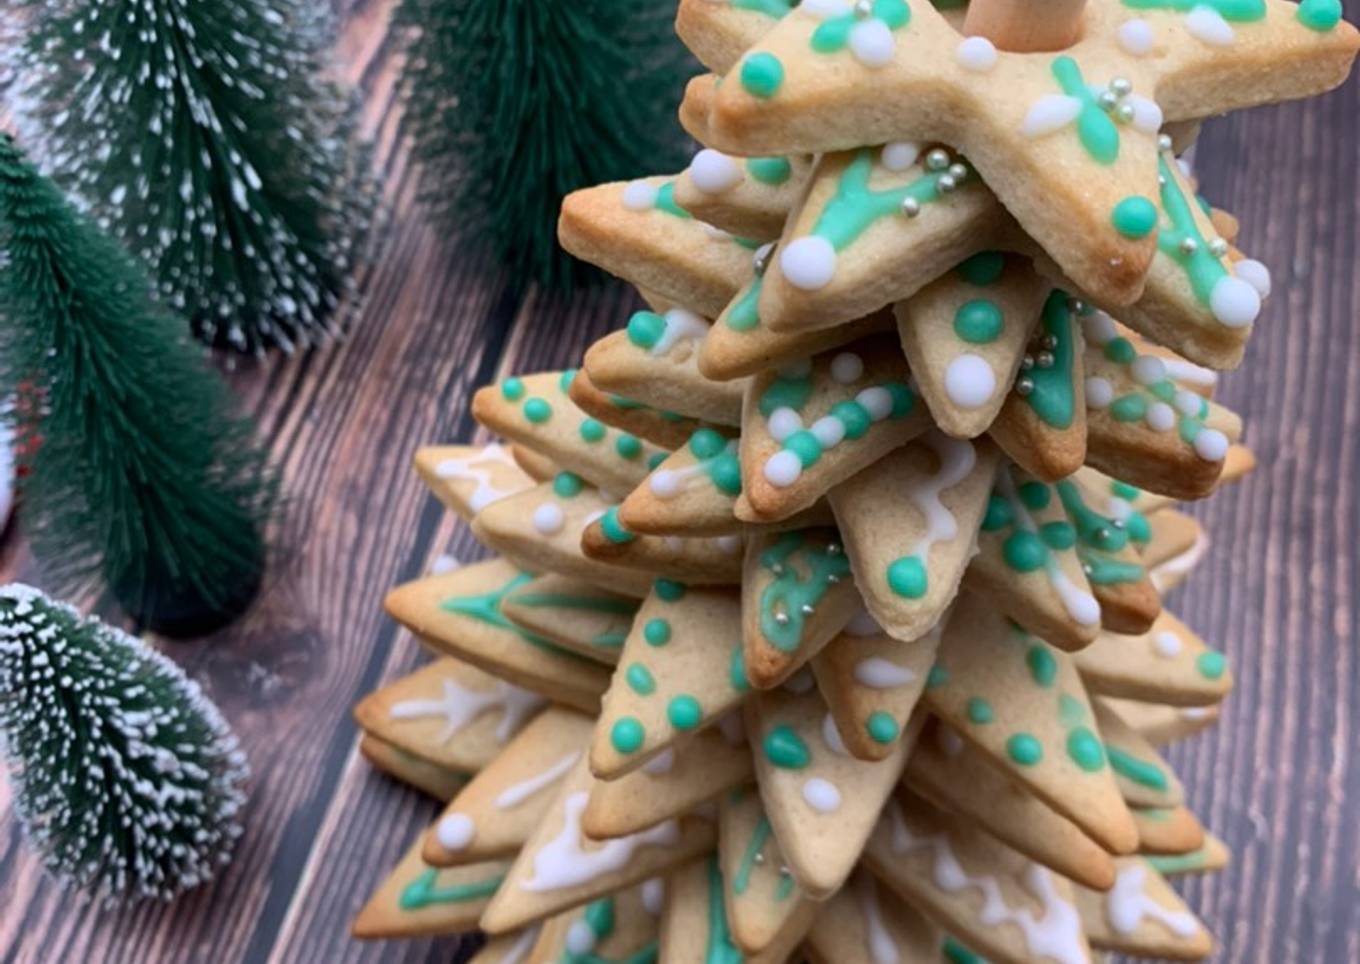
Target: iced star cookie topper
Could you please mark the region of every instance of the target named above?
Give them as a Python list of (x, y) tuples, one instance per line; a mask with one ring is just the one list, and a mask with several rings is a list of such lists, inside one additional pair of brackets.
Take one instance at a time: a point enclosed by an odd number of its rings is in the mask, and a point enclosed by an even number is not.
[(811, 0), (784, 17), (734, 68), (736, 82), (718, 86), (709, 117), (710, 147), (745, 155), (813, 153), (895, 141), (941, 141), (959, 148), (1021, 224), (1079, 286), (1115, 305), (1136, 300), (1156, 246), (1157, 146), (1162, 123), (1318, 93), (1340, 84), (1348, 72), (1358, 44), (1355, 29), (1344, 23), (1302, 16), (1303, 8), (1280, 0), (1218, 0), (1194, 6), (1175, 0), (1092, 0), (1085, 7), (1081, 39), (1059, 52), (1023, 53), (998, 50), (983, 38), (963, 38), (930, 3), (880, 0), (852, 5), (842, 0)]

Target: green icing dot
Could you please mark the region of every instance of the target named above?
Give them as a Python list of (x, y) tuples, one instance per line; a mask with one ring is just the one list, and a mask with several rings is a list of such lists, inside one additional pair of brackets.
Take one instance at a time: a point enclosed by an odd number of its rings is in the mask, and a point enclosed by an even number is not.
[(746, 57), (740, 70), (740, 81), (746, 91), (756, 97), (764, 99), (772, 97), (782, 84), (784, 77), (784, 69), (781, 63), (774, 55), (764, 52), (758, 52)]
[(655, 618), (650, 620), (644, 625), (643, 634), (645, 641), (652, 646), (662, 646), (670, 641), (672, 633), (671, 624), (664, 618)]
[(1044, 524), (1040, 528), (1040, 536), (1045, 545), (1052, 549), (1062, 551), (1072, 548), (1076, 541), (1076, 531), (1074, 526), (1064, 521), (1056, 521)]
[(790, 726), (781, 724), (773, 728), (763, 740), (763, 747), (766, 757), (773, 766), (785, 769), (802, 769), (811, 762), (811, 754), (805, 743)]
[(914, 406), (915, 397), (910, 389), (905, 385), (893, 382), (883, 386), (889, 393), (892, 399), (891, 417), (900, 418), (910, 413)]
[(690, 730), (698, 726), (702, 718), (702, 709), (699, 701), (692, 696), (686, 694), (682, 694), (673, 698), (667, 706), (667, 715), (670, 722), (677, 730)]
[(665, 578), (656, 580), (653, 587), (657, 596), (666, 602), (674, 602), (680, 600), (686, 594), (686, 588), (683, 583)]
[(792, 174), (792, 165), (785, 157), (758, 157), (746, 160), (746, 168), (753, 178), (765, 184), (777, 186), (786, 182)]
[(607, 431), (604, 425), (594, 418), (587, 418), (581, 423), (579, 431), (582, 437), (587, 443), (595, 443), (601, 441), (605, 436)]
[(1042, 746), (1037, 738), (1027, 733), (1018, 733), (1013, 735), (1007, 740), (1006, 747), (1008, 756), (1016, 763), (1025, 766), (1036, 765), (1043, 757)]
[(993, 708), (987, 700), (979, 697), (973, 697), (968, 700), (966, 711), (970, 722), (980, 725), (991, 723), (994, 718)]
[(1034, 682), (1043, 687), (1052, 686), (1058, 673), (1058, 664), (1056, 659), (1050, 651), (1042, 645), (1036, 644), (1029, 648), (1026, 655), (1026, 662)]
[(1048, 486), (1036, 481), (1028, 481), (1021, 484), (1018, 489), (1018, 493), (1021, 500), (1029, 509), (1038, 511), (1046, 507), (1051, 499), (1051, 492)]
[(949, 679), (948, 671), (938, 665), (933, 665), (928, 673), (926, 687), (932, 689), (945, 685)]
[(666, 327), (666, 321), (660, 314), (644, 310), (637, 312), (630, 317), (626, 327), (627, 336), (630, 342), (641, 348), (650, 350), (658, 343), (664, 334)]
[(632, 690), (642, 696), (650, 696), (655, 690), (655, 679), (649, 670), (642, 663), (633, 662), (625, 669), (625, 679)]
[(616, 439), (615, 448), (620, 457), (631, 460), (638, 457), (643, 449), (642, 443), (637, 437), (626, 433), (621, 435)]
[(980, 299), (970, 301), (960, 306), (955, 315), (953, 326), (955, 333), (964, 341), (975, 344), (985, 344), (996, 340), (1003, 333), (1004, 321), (1000, 307), (990, 300)]
[(1116, 421), (1125, 423), (1139, 421), (1145, 416), (1147, 409), (1147, 402), (1141, 395), (1129, 394), (1114, 400), (1109, 407), (1110, 414)]
[(738, 692), (747, 692), (750, 688), (750, 683), (745, 670), (743, 647), (739, 644), (733, 649), (729, 670), (729, 677), (732, 688)]
[(866, 723), (866, 731), (872, 740), (881, 744), (888, 744), (897, 739), (899, 732), (899, 727), (891, 715), (885, 712), (878, 711), (871, 714)]
[(1197, 668), (1204, 677), (1213, 680), (1219, 679), (1226, 670), (1227, 661), (1222, 653), (1210, 650), (1200, 654), (1196, 662)]
[(1081, 701), (1067, 693), (1062, 693), (1059, 698), (1059, 719), (1067, 726), (1073, 726), (1084, 722), (1087, 717), (1086, 708)]
[(981, 525), (982, 531), (995, 531), (1011, 524), (1014, 518), (1013, 509), (1007, 500), (1000, 496), (993, 494), (989, 499)]
[(862, 404), (853, 400), (846, 400), (836, 403), (831, 410), (831, 415), (838, 419), (844, 426), (846, 439), (854, 440), (863, 436), (872, 423), (872, 417)]
[(649, 470), (653, 470), (659, 466), (666, 458), (668, 453), (663, 451), (659, 451), (649, 456), (647, 464)]
[(600, 519), (601, 530), (609, 541), (616, 544), (623, 544), (633, 541), (636, 537), (622, 526), (618, 518), (618, 510), (617, 506), (611, 506)]
[(1342, 16), (1342, 5), (1340, 0), (1302, 0), (1298, 7), (1296, 15), (1300, 23), (1313, 30), (1326, 33), (1336, 27)]
[(972, 284), (979, 286), (987, 286), (998, 280), (1004, 270), (1005, 258), (1001, 252), (987, 251), (972, 256), (959, 265), (958, 270), (964, 279)]
[(635, 717), (624, 717), (615, 722), (611, 730), (611, 743), (618, 752), (627, 754), (635, 752), (643, 743), (645, 736), (645, 731), (641, 723)]
[(718, 432), (710, 428), (700, 428), (694, 432), (688, 443), (692, 453), (699, 460), (714, 458), (723, 453), (726, 447), (726, 439)]
[(1137, 357), (1136, 349), (1129, 340), (1121, 336), (1118, 336), (1105, 343), (1104, 353), (1109, 360), (1121, 365), (1131, 364)]
[(920, 558), (915, 555), (894, 560), (887, 568), (887, 579), (889, 587), (896, 595), (911, 599), (920, 599), (926, 594), (928, 587), (927, 571)]
[(1002, 549), (1004, 561), (1012, 568), (1023, 573), (1036, 571), (1045, 565), (1047, 558), (1047, 551), (1041, 539), (1034, 533), (1023, 530), (1013, 531), (1005, 540)]
[(810, 430), (801, 430), (795, 432), (784, 440), (784, 448), (794, 453), (798, 458), (801, 464), (805, 468), (815, 464), (820, 458), (823, 450), (821, 444)]
[(1091, 730), (1084, 726), (1077, 726), (1069, 732), (1067, 743), (1067, 751), (1071, 759), (1084, 771), (1093, 772), (1100, 770), (1105, 764), (1105, 754), (1100, 741)]
[(523, 397), (525, 391), (525, 387), (521, 379), (517, 377), (510, 377), (501, 385), (501, 391), (504, 398), (515, 403)]
[(562, 471), (557, 474), (553, 481), (553, 492), (560, 497), (569, 498), (576, 496), (581, 492), (584, 486), (584, 480), (579, 476), (568, 471)]
[(1112, 494), (1126, 500), (1133, 500), (1139, 497), (1141, 493), (1139, 489), (1122, 481), (1114, 480), (1111, 484), (1111, 490)]
[(1158, 219), (1157, 210), (1152, 201), (1142, 196), (1129, 196), (1117, 203), (1112, 212), (1111, 219), (1114, 226), (1121, 235), (1134, 239), (1140, 239), (1147, 236), (1156, 228)]
[(576, 369), (566, 369), (561, 374), (559, 378), (559, 387), (562, 392), (567, 392), (576, 374)]
[(524, 415), (530, 422), (538, 424), (546, 422), (552, 415), (551, 405), (545, 400), (536, 396), (527, 400), (524, 405)]

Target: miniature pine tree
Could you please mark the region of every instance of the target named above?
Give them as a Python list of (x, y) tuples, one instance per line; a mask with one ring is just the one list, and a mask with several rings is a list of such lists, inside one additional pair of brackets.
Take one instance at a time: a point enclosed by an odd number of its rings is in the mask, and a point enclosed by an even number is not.
[(333, 330), (331, 322), (350, 284), (350, 269), (368, 225), (374, 196), (368, 174), (368, 153), (352, 137), (353, 106), (324, 75), (331, 36), (321, 5), (294, 0), (237, 0), (205, 3), (188, 0), (23, 0), (36, 8), (24, 50), (24, 124), (60, 185), (90, 204), (105, 228), (146, 259), (169, 306), (191, 319), (195, 333), (210, 344), (256, 353), (273, 344), (288, 350)]
[(139, 622), (174, 632), (215, 614), (231, 614), (253, 594), (263, 570), (263, 530), (271, 511), (275, 486), (246, 421), (231, 414), (228, 391), (178, 321), (151, 298), (150, 285), (140, 264), (72, 207), (53, 183), (39, 174), (7, 135), (0, 135), (0, 391), (19, 401), (12, 414), (20, 440), (24, 524), (38, 558), (58, 582), (74, 592), (101, 574), (120, 602)]
[(475, 248), (489, 249), (517, 280), (564, 289), (583, 279), (583, 268), (556, 245), (556, 219), (562, 196), (580, 187), (683, 166), (685, 140), (675, 132), (674, 116), (687, 72), (687, 56), (672, 31), (673, 7), (613, 0), (579, 0), (569, 3), (528, 0), (403, 0), (396, 19), (414, 32), (403, 79), (409, 98), (405, 116), (422, 169), (422, 195), (436, 223)]
[(0, 589), (0, 731), (19, 816), (49, 870), (67, 883), (109, 899), (168, 898), (211, 879), (217, 866), (226, 862), (241, 828), (238, 822), (248, 771), (236, 739), (218, 711), (178, 666), (134, 637), (50, 599), (31, 587), (15, 584)]

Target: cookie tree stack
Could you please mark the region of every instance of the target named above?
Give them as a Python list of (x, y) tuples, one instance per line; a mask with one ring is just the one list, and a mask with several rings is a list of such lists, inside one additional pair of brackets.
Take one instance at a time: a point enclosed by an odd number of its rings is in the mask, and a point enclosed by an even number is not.
[(587, 189), (566, 199), (559, 232), (566, 248), (636, 285), (651, 307), (589, 349), (582, 370), (511, 377), (477, 393), (473, 414), (512, 446), (427, 448), (416, 466), (439, 497), (468, 520), (496, 558), (398, 587), (387, 607), (441, 657), (359, 705), (365, 752), (376, 764), (451, 802), (359, 915), (361, 937), (484, 929), (492, 940), (475, 960), (856, 961), (973, 960), (1082, 962), (1100, 950), (1190, 959), (1209, 955), (1213, 941), (1164, 878), (1223, 866), (1227, 850), (1199, 824), (1156, 746), (1205, 726), (1231, 685), (1225, 662), (1161, 603), (1204, 550), (1204, 534), (1172, 503), (1201, 497), (1251, 467), (1239, 417), (1211, 400), (1217, 370), (1237, 365), (1270, 281), (1265, 268), (1232, 247), (1234, 220), (1204, 203), (1173, 155), (1204, 115), (1329, 89), (1347, 74), (1358, 39), (1333, 2), (1092, 0), (1085, 4), (984, 3), (812, 0), (683, 0), (679, 33), (714, 74), (691, 81), (680, 116), (704, 148), (685, 172)]

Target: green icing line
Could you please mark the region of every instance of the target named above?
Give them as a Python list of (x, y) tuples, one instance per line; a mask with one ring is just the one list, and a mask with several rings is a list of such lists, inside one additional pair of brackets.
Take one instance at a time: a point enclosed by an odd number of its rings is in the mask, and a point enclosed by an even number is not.
[(1188, 872), (1203, 869), (1207, 863), (1207, 852), (1204, 847), (1188, 853), (1177, 855), (1148, 855), (1143, 858), (1156, 870), (1163, 875)]
[(1140, 581), (1145, 572), (1140, 564), (1111, 558), (1105, 554), (1122, 551), (1129, 544), (1130, 534), (1127, 527), (1115, 525), (1113, 521), (1087, 506), (1076, 485), (1067, 479), (1055, 484), (1064, 508), (1076, 529), (1079, 540), (1077, 552), (1089, 581), (1097, 586)]
[[(946, 937), (942, 947), (941, 951), (948, 964), (987, 964), (986, 960), (965, 947), (952, 937)], [(959, 0), (960, 5), (963, 0)]]
[(1054, 59), (1051, 69), (1055, 79), (1064, 93), (1080, 102), (1081, 108), (1076, 120), (1077, 133), (1083, 146), (1091, 157), (1102, 165), (1112, 164), (1118, 158), (1120, 143), (1119, 132), (1113, 120), (1101, 107), (1083, 78), (1081, 71), (1075, 60), (1065, 55)]
[[(806, 536), (798, 531), (781, 534), (776, 543), (760, 554), (761, 568), (772, 572), (775, 577), (761, 593), (759, 621), (762, 635), (774, 647), (784, 652), (792, 652), (800, 643), (806, 616), (823, 597), (831, 585), (850, 574), (849, 561), (838, 545), (807, 547)], [(808, 576), (804, 580), (792, 563), (795, 553), (800, 553), (808, 568)]]
[[(655, 964), (658, 958), (659, 950), (657, 941), (653, 940), (637, 951), (623, 958), (606, 958), (596, 954), (593, 947), (589, 950), (578, 952), (567, 948), (560, 960), (561, 964)], [(593, 934), (597, 944), (613, 934), (616, 922), (614, 897), (603, 897), (591, 903), (586, 908), (581, 919)]]
[[(848, 44), (851, 31), (861, 19), (852, 11), (823, 21), (815, 30), (810, 41), (813, 51), (825, 54), (843, 50)], [(904, 0), (872, 0), (870, 16), (882, 22), (891, 30), (897, 30), (910, 22), (910, 9)]]
[(957, 270), (963, 279), (976, 286), (984, 287), (995, 283), (1003, 273), (1005, 266), (1005, 255), (997, 251), (983, 251), (969, 257), (958, 266)]
[(739, 642), (733, 650), (729, 668), (729, 677), (732, 688), (738, 692), (747, 692), (750, 688), (750, 683), (745, 670), (744, 651), (742, 646)]
[(1266, 12), (1265, 0), (1123, 0), (1124, 6), (1134, 9), (1151, 9), (1168, 10), (1187, 13), (1196, 7), (1206, 6), (1217, 12), (1226, 20), (1240, 22), (1249, 22), (1264, 19)]
[(899, 214), (904, 200), (911, 198), (923, 205), (940, 199), (938, 183), (947, 171), (926, 173), (905, 185), (885, 190), (874, 190), (869, 187), (870, 174), (873, 168), (872, 151), (863, 148), (845, 169), (838, 182), (837, 189), (816, 221), (811, 233), (827, 240), (838, 253), (854, 241), (875, 222), (881, 218)]
[(497, 628), (511, 631), (526, 642), (552, 654), (576, 660), (586, 660), (583, 656), (563, 649), (546, 640), (523, 629), (506, 617), (501, 608), (505, 600), (514, 590), (528, 582), (533, 578), (530, 574), (520, 573), (496, 590), (478, 595), (448, 598), (440, 603), (440, 608), (453, 613), (474, 619)]
[(732, 887), (735, 894), (743, 896), (749, 888), (750, 879), (760, 853), (772, 832), (772, 828), (767, 816), (762, 815), (756, 825), (739, 862), (737, 870), (733, 877)]
[(1053, 339), (1054, 345), (1051, 351), (1054, 365), (1044, 368), (1036, 365), (1025, 373), (1033, 387), (1025, 400), (1043, 422), (1056, 429), (1067, 429), (1072, 423), (1075, 411), (1072, 371), (1075, 354), (1071, 315), (1067, 294), (1055, 289), (1047, 298), (1041, 316), (1041, 324), (1045, 334)]
[(561, 593), (524, 592), (512, 596), (509, 601), (519, 605), (534, 608), (560, 608), (631, 616), (635, 614), (639, 604), (634, 600), (618, 598), (603, 598)]
[(675, 181), (670, 181), (657, 188), (654, 208), (683, 219), (691, 219), (692, 215), (677, 204), (674, 199)]
[(1165, 774), (1158, 766), (1138, 759), (1130, 754), (1106, 743), (1105, 748), (1111, 767), (1122, 776), (1142, 786), (1161, 792), (1167, 792), (1169, 785)]
[(1089, 772), (1099, 771), (1105, 764), (1105, 754), (1099, 740), (1091, 730), (1084, 726), (1077, 726), (1069, 731), (1067, 742), (1067, 750), (1070, 758), (1083, 770)]
[(627, 635), (627, 630), (611, 630), (600, 633), (591, 639), (591, 646), (602, 649), (620, 649), (626, 641)]
[(741, 951), (733, 944), (725, 910), (721, 875), (716, 854), (708, 860), (708, 933), (703, 964), (742, 964), (744, 957)]
[[(1160, 192), (1162, 207), (1171, 224), (1171, 228), (1163, 228), (1158, 234), (1158, 249), (1180, 266), (1186, 274), (1195, 295), (1202, 304), (1209, 305), (1214, 286), (1228, 273), (1219, 258), (1214, 255), (1207, 240), (1196, 224), (1190, 203), (1180, 189), (1164, 156), (1159, 156)], [(1195, 242), (1193, 253), (1187, 253), (1181, 246), (1188, 239)]]
[(726, 325), (732, 330), (742, 332), (756, 329), (760, 324), (758, 305), (764, 277), (756, 277), (741, 296), (732, 305), (725, 314)]
[(489, 897), (495, 893), (504, 881), (504, 875), (468, 883), (439, 886), (437, 882), (439, 869), (431, 868), (424, 871), (402, 891), (398, 903), (402, 910), (413, 911), (439, 904), (468, 902)]
[(763, 750), (768, 761), (775, 766), (784, 769), (804, 769), (811, 761), (811, 754), (806, 744), (790, 726), (782, 724), (773, 728), (763, 740)]
[(794, 5), (792, 0), (729, 0), (730, 6), (735, 9), (757, 12), (776, 19), (781, 19), (791, 11)]

